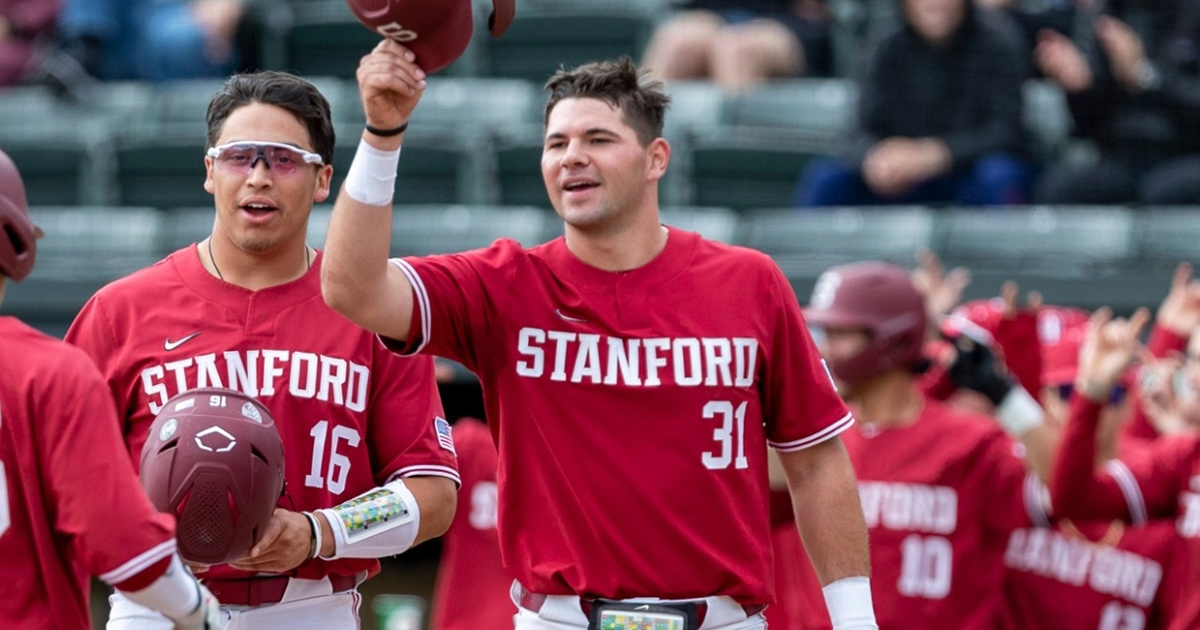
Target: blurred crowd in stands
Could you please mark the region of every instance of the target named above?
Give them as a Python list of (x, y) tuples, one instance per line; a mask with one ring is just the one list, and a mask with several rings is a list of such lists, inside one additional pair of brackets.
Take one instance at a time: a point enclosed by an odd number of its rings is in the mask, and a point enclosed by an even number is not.
[[(1200, 202), (1200, 31), (1200, 3), (1181, 0), (661, 0), (658, 22), (643, 51), (629, 51), (667, 82), (708, 80), (734, 96), (773, 80), (838, 76), (857, 82), (858, 104), (853, 136), (843, 139), (841, 154), (810, 162), (798, 176), (794, 202), (797, 207), (888, 204), (1013, 205), (1029, 203), (1174, 205)], [(0, 0), (0, 84), (43, 83), (70, 94), (93, 81), (136, 80), (155, 81), (220, 76), (260, 66), (266, 4), (250, 0)], [(1060, 156), (1039, 156), (1022, 123), (1022, 85), (1030, 78), (1049, 81), (1065, 92), (1077, 151)], [(869, 25), (852, 51), (834, 44), (837, 16), (857, 11)]]

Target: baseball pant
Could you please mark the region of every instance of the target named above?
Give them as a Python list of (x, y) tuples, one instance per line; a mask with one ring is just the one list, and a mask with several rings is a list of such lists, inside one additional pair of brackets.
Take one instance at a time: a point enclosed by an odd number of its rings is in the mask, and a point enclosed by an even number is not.
[[(254, 607), (238, 606), (221, 606), (222, 630), (263, 630), (269, 628), (286, 628), (290, 630), (358, 630), (360, 626), (358, 612), (362, 596), (355, 590), (332, 594), (327, 580), (310, 580), (292, 579), (281, 602)], [(117, 592), (108, 598), (111, 607), (107, 630), (174, 630), (174, 624), (159, 613), (134, 603)]]

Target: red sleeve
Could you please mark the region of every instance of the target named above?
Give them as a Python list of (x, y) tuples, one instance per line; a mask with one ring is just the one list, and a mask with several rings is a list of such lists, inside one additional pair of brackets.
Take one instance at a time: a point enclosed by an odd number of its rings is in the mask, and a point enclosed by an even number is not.
[[(82, 355), (72, 353), (79, 359), (78, 367), (65, 365), (55, 373), (54, 385), (43, 388), (35, 402), (41, 424), (35, 430), (42, 432), (38, 440), (44, 470), (48, 473), (52, 504), (56, 506), (55, 529), (69, 540), (75, 556), (88, 571), (111, 585), (142, 578), (142, 572), (153, 572), (157, 564), (175, 552), (172, 518), (156, 511), (144, 493), (122, 442), (112, 401), (99, 376)], [(113, 523), (114, 516), (119, 517), (119, 525)]]
[(379, 375), (372, 396), (368, 429), (368, 439), (375, 482), (381, 485), (398, 476), (440, 476), (452, 479), (456, 484), (460, 482), (450, 429), (443, 410), (434, 375), (433, 358), (429, 356), (401, 357), (380, 348), (375, 354), (374, 372)]
[(1000, 347), (1006, 365), (1024, 388), (1035, 396), (1041, 390), (1041, 373), (1042, 369), (1041, 348), (1037, 328), (1037, 318), (1034, 313), (1021, 312), (1013, 317), (1001, 318), (993, 332), (994, 339)]
[(479, 356), (480, 349), (471, 344), (472, 340), (487, 340), (491, 338), (489, 324), (495, 312), (493, 290), (506, 291), (512, 284), (509, 271), (522, 251), (519, 243), (501, 238), (489, 248), (458, 254), (392, 259), (393, 263), (405, 273), (413, 287), (414, 307), (413, 329), (406, 344), (387, 343), (389, 348), (407, 354), (424, 352), (458, 361), (470, 370), (478, 373), (485, 358)]
[(853, 417), (836, 390), (830, 372), (821, 358), (809, 331), (794, 292), (777, 266), (770, 262), (770, 292), (772, 303), (778, 304), (771, 340), (764, 377), (763, 407), (768, 443), (782, 452), (801, 450), (835, 436), (853, 424)]
[(1156, 357), (1161, 358), (1166, 356), (1174, 352), (1184, 353), (1188, 341), (1187, 337), (1179, 335), (1161, 326), (1155, 326), (1152, 330), (1146, 345), (1147, 349)]
[(1029, 481), (1031, 477), (1026, 471), (1022, 445), (998, 430), (989, 441), (983, 455), (987, 458), (986, 467), (990, 473), (986, 478), (986, 493), (992, 498), (986, 502), (987, 517), (985, 521), (994, 534), (1005, 541), (1013, 530), (1038, 523), (1031, 512), (1031, 502), (1035, 498), (1030, 496)]
[[(117, 422), (123, 436), (128, 434), (127, 420), (130, 415), (127, 405), (128, 398), (124, 393), (124, 376), (128, 371), (121, 367), (120, 362), (123, 355), (112, 321), (100, 295), (95, 295), (83, 306), (68, 330), (64, 338), (66, 342), (79, 348), (88, 355), (99, 370), (107, 385), (110, 396), (117, 406)], [(127, 448), (128, 453), (133, 451)]]
[(1194, 437), (1182, 436), (1178, 439), (1160, 440), (1100, 467), (1095, 461), (1096, 443), (1095, 432), (1103, 406), (1077, 395), (1072, 397), (1068, 422), (1058, 453), (1050, 487), (1055, 515), (1079, 520), (1120, 518), (1137, 523), (1158, 516), (1169, 516), (1175, 512), (1180, 480), (1185, 476), (1187, 463), (1197, 443)]

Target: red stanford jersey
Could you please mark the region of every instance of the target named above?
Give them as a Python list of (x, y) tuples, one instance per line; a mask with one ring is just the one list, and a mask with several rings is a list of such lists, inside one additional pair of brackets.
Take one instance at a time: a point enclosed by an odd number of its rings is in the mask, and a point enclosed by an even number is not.
[(0, 628), (90, 629), (87, 574), (93, 574), (113, 585), (128, 581), (176, 552), (171, 518), (156, 512), (139, 485), (120, 438), (113, 406), (101, 377), (85, 354), (35, 331), (11, 317), (0, 317), (0, 559), (0, 584), (4, 584), (0, 604)]
[(570, 254), (562, 238), (526, 251), (509, 239), (463, 254), (394, 261), (412, 280), (416, 307), (410, 348), (456, 359), (481, 377), (488, 423), (499, 444), (500, 544), (506, 566), (523, 585), (537, 593), (613, 598), (654, 597), (677, 599), (726, 594), (746, 604), (772, 601), (766, 446), (795, 451), (833, 437), (854, 422), (820, 362), (791, 287), (777, 267), (762, 253), (703, 240), (697, 234), (671, 229), (665, 250), (642, 268), (616, 273), (589, 267)]
[(880, 630), (903, 630), (909, 628), (952, 628), (958, 630), (993, 630), (998, 623), (1002, 599), (1003, 555), (1009, 532), (1032, 522), (1026, 500), (1026, 476), (1022, 461), (1014, 454), (1015, 445), (990, 419), (969, 415), (928, 399), (916, 422), (904, 428), (878, 429), (868, 424), (847, 433), (844, 439), (859, 480), (858, 485), (870, 538), (872, 567), (872, 588)]
[(442, 539), (443, 549), (434, 592), (431, 623), (431, 630), (512, 630), (516, 607), (508, 594), (514, 580), (502, 565), (496, 528), (497, 512), (497, 453), (486, 424), (472, 418), (462, 418), (453, 425), (453, 437), (458, 455), (462, 487), (458, 494), (458, 505), (454, 520)]
[(1005, 556), (1005, 563), (1009, 570), (1006, 587), (1006, 630), (1087, 630), (1164, 628), (1163, 582), (1170, 564), (1175, 539), (1171, 523), (1160, 520), (1145, 526), (1128, 527), (1120, 521), (1109, 523), (1082, 523), (1077, 526), (1065, 520), (1053, 528), (1021, 528), (1011, 534)]
[[(437, 427), (443, 414), (430, 359), (405, 359), (388, 352), (377, 339), (324, 305), (319, 286), (320, 254), (302, 279), (254, 292), (219, 280), (204, 269), (193, 245), (148, 268), (108, 285), (89, 300), (68, 331), (67, 340), (85, 350), (99, 366), (115, 398), (130, 458), (138, 462), (150, 423), (165, 402), (179, 392), (202, 387), (227, 387), (258, 397), (272, 412), (284, 444), (286, 491), (278, 505), (289, 510), (310, 510), (334, 506), (397, 477), (432, 475), (458, 480), (455, 456)], [(297, 577), (315, 579), (331, 573), (347, 575), (380, 568), (375, 559), (310, 560), (295, 571)], [(225, 565), (205, 573), (207, 579), (246, 575)]]

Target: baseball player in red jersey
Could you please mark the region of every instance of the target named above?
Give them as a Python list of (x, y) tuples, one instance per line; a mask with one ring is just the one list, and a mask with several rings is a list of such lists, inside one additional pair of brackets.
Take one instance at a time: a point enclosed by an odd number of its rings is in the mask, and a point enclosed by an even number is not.
[[(1005, 628), (1013, 630), (1089, 630), (1113, 628), (1165, 628), (1167, 577), (1174, 565), (1173, 559), (1176, 540), (1171, 522), (1161, 519), (1131, 527), (1120, 521), (1073, 521), (1069, 519), (1040, 520), (1031, 526), (1019, 529), (1010, 534), (1004, 560), (1007, 568)], [(1087, 327), (1088, 313), (1075, 309), (1045, 307), (1038, 309), (1035, 342), (1040, 348), (1042, 367), (1038, 378), (1049, 427), (1062, 428), (1078, 365), (1080, 346)], [(1117, 454), (1117, 426), (1129, 417), (1130, 406), (1122, 388), (1106, 401), (1099, 459), (1106, 462)], [(1129, 447), (1128, 440), (1122, 440), (1120, 446)], [(978, 313), (983, 305), (973, 306)]]
[[(0, 600), (0, 627), (69, 630), (90, 630), (87, 575), (95, 575), (125, 593), (128, 598), (160, 611), (178, 629), (217, 630), (220, 613), (215, 599), (187, 572), (176, 552), (173, 522), (152, 507), (123, 453), (113, 406), (98, 372), (84, 353), (41, 334), (12, 317), (0, 317), (0, 558), (0, 580), (6, 592)], [(0, 301), (8, 279), (21, 282), (33, 269), (39, 232), (29, 217), (21, 176), (9, 157), (0, 151)]]
[(458, 495), (459, 503), (453, 523), (442, 538), (443, 549), (434, 590), (430, 626), (432, 630), (498, 630), (511, 628), (516, 609), (509, 595), (509, 588), (513, 582), (512, 576), (503, 568), (496, 528), (498, 509), (497, 466), (497, 452), (486, 424), (473, 418), (461, 418), (455, 422), (453, 435), (458, 457), (462, 486)]
[(1167, 577), (1170, 615), (1167, 627), (1173, 630), (1195, 629), (1200, 623), (1200, 599), (1194, 596), (1195, 568), (1200, 560), (1200, 440), (1194, 433), (1158, 439), (1100, 466), (1096, 450), (1097, 434), (1105, 404), (1139, 350), (1137, 340), (1150, 315), (1142, 308), (1128, 319), (1114, 318), (1107, 308), (1093, 314), (1083, 346), (1066, 428), (1050, 489), (1056, 513), (1072, 519), (1120, 519), (1135, 522), (1157, 518), (1173, 519), (1178, 538), (1173, 562), (1182, 568)]
[[(247, 557), (200, 574), (233, 617), (228, 627), (357, 628), (358, 583), (379, 570), (378, 558), (399, 553), (444, 531), (452, 519), (458, 475), (449, 426), (443, 418), (430, 359), (403, 359), (387, 351), (373, 335), (353, 325), (323, 304), (318, 280), (323, 256), (305, 245), (306, 224), (313, 204), (327, 197), (334, 138), (327, 101), (310, 83), (288, 74), (265, 72), (233, 76), (209, 104), (205, 188), (215, 196), (216, 218), (212, 234), (199, 244), (181, 249), (155, 265), (104, 287), (87, 303), (68, 332), (67, 339), (85, 350), (99, 366), (116, 400), (130, 459), (137, 462), (149, 425), (165, 401), (182, 390), (221, 386), (256, 396), (272, 412), (285, 447), (286, 491), (274, 516)], [(130, 628), (153, 615), (116, 597), (109, 628)]]
[(527, 250), (505, 238), (487, 248), (462, 254), (388, 261), (392, 189), (404, 126), (424, 87), (423, 74), (403, 46), (386, 41), (361, 61), (358, 76), (368, 127), (333, 213), (322, 285), (329, 304), (407, 352), (427, 352), (457, 360), (480, 376), (489, 425), (498, 444), (499, 534), (503, 561), (515, 578), (516, 628), (653, 627), (743, 629), (764, 627), (761, 608), (773, 600), (767, 504), (766, 446), (779, 450), (792, 487), (799, 520), (838, 628), (874, 628), (863, 523), (852, 472), (838, 435), (854, 422), (821, 365), (790, 286), (778, 268), (761, 253), (720, 244), (660, 224), (656, 188), (669, 163), (670, 148), (660, 135), (667, 98), (627, 60), (590, 64), (555, 75), (549, 82), (542, 173), (552, 204), (565, 222), (565, 237)]
[[(994, 629), (1000, 620), (1004, 545), (1010, 532), (1030, 522), (1029, 508), (1039, 504), (1026, 500), (1027, 475), (1022, 460), (1014, 454), (1014, 442), (989, 418), (967, 414), (933, 400), (919, 389), (915, 373), (923, 361), (922, 348), (927, 330), (926, 306), (905, 270), (890, 264), (868, 262), (832, 268), (819, 278), (804, 316), (819, 330), (823, 354), (860, 423), (843, 435), (854, 467), (870, 537), (874, 595), (880, 603), (879, 626), (885, 630), (942, 627), (963, 630)], [(821, 619), (801, 619), (801, 628), (830, 627)]]

